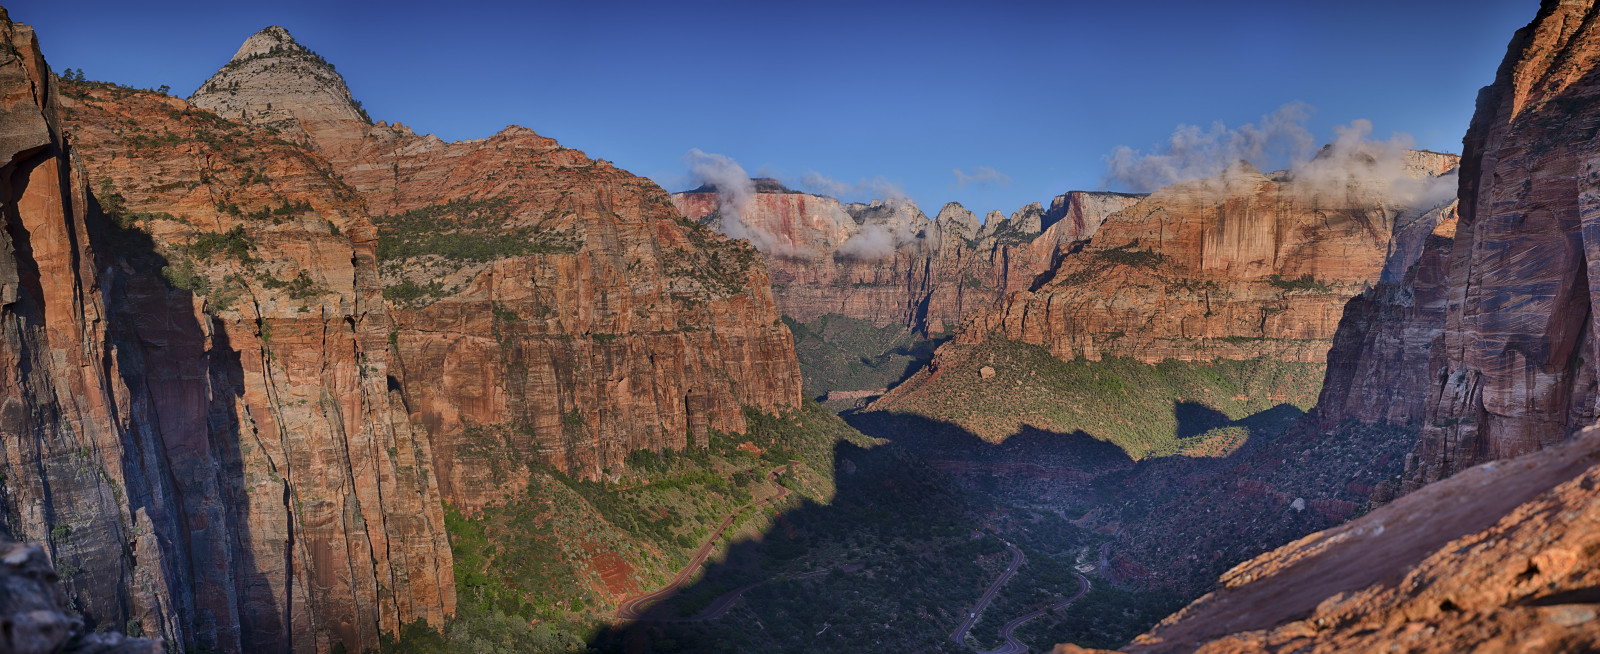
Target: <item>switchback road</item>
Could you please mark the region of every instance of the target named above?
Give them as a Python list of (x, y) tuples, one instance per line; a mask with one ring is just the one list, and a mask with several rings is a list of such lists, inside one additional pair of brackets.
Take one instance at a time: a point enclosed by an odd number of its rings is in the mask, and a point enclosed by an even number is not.
[(1067, 607), (1087, 593), (1090, 588), (1090, 581), (1081, 574), (1075, 573), (1080, 582), (1080, 589), (1074, 596), (1061, 602), (1015, 618), (1004, 625), (1000, 632), (1005, 641), (1002, 646), (993, 650), (981, 651), (977, 654), (1024, 654), (1029, 648), (1014, 637), (1014, 632), (1024, 624), (1049, 612)]
[(1008, 567), (985, 592), (969, 612), (969, 617), (964, 619), (950, 636), (951, 640), (958, 644), (965, 644), (965, 637), (975, 623), (978, 615), (984, 610), (1005, 583), (1017, 572), (1024, 560), (1024, 556), (1021, 550), (1007, 542), (1006, 547), (1012, 552), (1012, 560)]

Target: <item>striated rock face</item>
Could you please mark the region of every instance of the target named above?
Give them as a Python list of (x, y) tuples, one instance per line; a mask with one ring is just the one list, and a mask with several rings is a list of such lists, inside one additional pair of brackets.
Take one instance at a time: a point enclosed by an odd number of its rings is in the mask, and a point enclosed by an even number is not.
[(900, 324), (926, 332), (944, 332), (974, 310), (991, 307), (1009, 291), (1030, 289), (1057, 260), (1060, 248), (1090, 238), (1107, 215), (1131, 204), (1142, 196), (1076, 191), (1056, 198), (1048, 212), (1035, 202), (1008, 217), (993, 211), (986, 223), (957, 203), (946, 204), (932, 221), (907, 200), (844, 205), (832, 198), (789, 191), (774, 183), (758, 184), (749, 206), (737, 208), (738, 219), (730, 218), (713, 187), (673, 195), (673, 202), (683, 214), (735, 237), (751, 231), (766, 253), (778, 307), (783, 314), (805, 323), (831, 313), (870, 321), (879, 326)]
[(1377, 284), (1348, 302), (1328, 355), (1328, 371), (1317, 406), (1318, 426), (1327, 433), (1348, 419), (1367, 424), (1387, 423), (1418, 429), (1425, 414), (1427, 395), (1417, 391), (1435, 384), (1444, 364), (1444, 325), (1449, 292), (1447, 269), (1457, 220), (1455, 203), (1425, 215), (1409, 225), (1397, 226), (1393, 250)]
[[(114, 342), (106, 363), (131, 381), (130, 397), (116, 394), (120, 446), (144, 449), (105, 459), (128, 474), (170, 482), (172, 488), (128, 489), (129, 502), (151, 522), (149, 550), (135, 557), (147, 566), (164, 564), (193, 597), (159, 598), (146, 611), (174, 622), (168, 639), (229, 651), (259, 651), (295, 635), (299, 649), (372, 646), (379, 632), (416, 620), (439, 622), (454, 609), (453, 577), (430, 441), (409, 418), (402, 396), (390, 382), (396, 367), (388, 337), (394, 327), (381, 294), (375, 262), (376, 234), (357, 197), (311, 151), (263, 131), (222, 120), (170, 97), (106, 86), (75, 85), (67, 89), (62, 109), (106, 223), (103, 241), (116, 258), (97, 265)], [(294, 585), (286, 590), (285, 548), (293, 528)]]
[(1591, 418), (1595, 391), (1586, 221), (1590, 208), (1596, 115), (1592, 112), (1600, 39), (1593, 1), (1550, 0), (1530, 25), (1517, 33), (1493, 85), (1481, 92), (1462, 167), (1460, 216), (1450, 248), (1442, 242), (1448, 222), (1442, 222), (1398, 284), (1389, 279), (1351, 304), (1330, 359), (1322, 422), (1423, 420), (1417, 463), (1407, 481), (1412, 492), (1344, 526), (1317, 533), (1239, 566), (1223, 576), (1218, 589), (1162, 623), (1127, 648), (1136, 652), (1380, 651), (1391, 648), (1417, 652), (1492, 651), (1563, 652), (1600, 649), (1599, 531), (1600, 425), (1569, 435)]
[(1266, 356), (1289, 361), (1322, 362), (1346, 301), (1380, 278), (1396, 236), (1407, 225), (1437, 222), (1424, 216), (1434, 208), (1426, 193), (1396, 190), (1404, 184), (1429, 185), (1453, 167), (1453, 156), (1415, 152), (1404, 154), (1405, 176), (1395, 181), (1377, 172), (1378, 163), (1361, 163), (1360, 152), (1349, 154), (1352, 184), (1317, 176), (1314, 166), (1301, 176), (1268, 177), (1242, 162), (1217, 178), (1171, 185), (1106, 218), (1086, 249), (1061, 259), (1038, 289), (1008, 295), (997, 308), (975, 314), (956, 340), (968, 343), (994, 335), (1047, 347), (1060, 358), (1122, 356), (1153, 362), (1169, 358), (1184, 360), (1243, 359)]
[(1449, 310), (1445, 321), (1444, 372), (1429, 386), (1427, 412), (1413, 485), (1434, 480), (1483, 461), (1516, 456), (1559, 442), (1595, 418), (1597, 360), (1592, 289), (1599, 250), (1591, 224), (1598, 216), (1594, 202), (1600, 186), (1596, 129), (1600, 124), (1600, 24), (1589, 1), (1546, 2), (1535, 22), (1517, 33), (1493, 84), (1480, 93), (1476, 115), (1465, 140), (1460, 197), (1460, 221), (1449, 263)]
[[(681, 219), (666, 193), (652, 183), (517, 126), (488, 138), (451, 143), (383, 123), (372, 125), (329, 107), (324, 92), (285, 91), (268, 73), (308, 65), (300, 46), (285, 45), (277, 51), (237, 58), (203, 86), (193, 101), (200, 106), (225, 106), (231, 87), (253, 104), (286, 110), (375, 217), (377, 271), (395, 318), (389, 337), (399, 363), (387, 373), (403, 391), (411, 416), (433, 439), (434, 467), (445, 501), (471, 511), (520, 486), (527, 469), (543, 464), (591, 480), (622, 467), (628, 452), (681, 447), (711, 430), (744, 432), (743, 406), (771, 410), (798, 406), (802, 388), (791, 335), (778, 319), (763, 264), (754, 249)], [(274, 127), (277, 113), (245, 113), (248, 122)], [(331, 97), (347, 93), (340, 81)]]

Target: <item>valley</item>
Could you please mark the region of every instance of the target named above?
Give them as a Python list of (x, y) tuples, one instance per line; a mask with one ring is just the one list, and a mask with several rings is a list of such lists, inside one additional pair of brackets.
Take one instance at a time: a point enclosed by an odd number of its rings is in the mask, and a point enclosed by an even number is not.
[[(1600, 118), (1600, 13), (1592, 0), (1548, 1), (1514, 38), (1493, 84), (1483, 89), (1460, 155), (1425, 150), (1356, 119), (1323, 144), (1305, 138), (1279, 171), (1228, 152), (1172, 174), (1184, 138), (1223, 138), (1181, 128), (1144, 192), (1057, 189), (1051, 200), (982, 213), (950, 201), (931, 214), (883, 179), (851, 185), (747, 171), (729, 157), (691, 150), (679, 192), (521, 125), (454, 141), (373, 117), (331, 62), (275, 24), (255, 33), (187, 98), (53, 70), (33, 28), (0, 14), (0, 531), (7, 556), (0, 585), (25, 589), (0, 600), (0, 651), (445, 652), (1097, 652), (1584, 650), (1597, 646), (1597, 355), (1590, 280)], [(1227, 137), (1246, 140), (1283, 127), (1270, 116)], [(1010, 178), (981, 166), (951, 187)]]

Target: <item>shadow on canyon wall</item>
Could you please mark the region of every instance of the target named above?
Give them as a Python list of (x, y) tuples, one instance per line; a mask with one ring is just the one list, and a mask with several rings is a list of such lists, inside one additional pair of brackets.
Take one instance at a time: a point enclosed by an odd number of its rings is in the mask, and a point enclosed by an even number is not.
[[(227, 328), (208, 314), (195, 311), (193, 294), (168, 282), (161, 273), (169, 264), (149, 235), (122, 213), (120, 196), (98, 197), (88, 183), (82, 196), (71, 191), (82, 170), (70, 165), (72, 151), (56, 142), (7, 166), (4, 227), (14, 253), (20, 293), (8, 310), (17, 317), (17, 332), (38, 340), (20, 343), (22, 390), (34, 413), (12, 436), (28, 468), (9, 470), (22, 496), (0, 495), (0, 526), (10, 537), (43, 539), (90, 629), (126, 630), (180, 642), (190, 633), (201, 647), (241, 641), (247, 649), (281, 643), (283, 605), (271, 582), (283, 579), (283, 563), (255, 561), (237, 414), (245, 379), (240, 354), (231, 347)], [(81, 378), (42, 383), (52, 363), (36, 360), (75, 326), (87, 366)], [(60, 195), (60, 208), (32, 206), (40, 214), (24, 218), (17, 204), (31, 185), (53, 182)], [(28, 495), (40, 500), (38, 507), (18, 506)]]

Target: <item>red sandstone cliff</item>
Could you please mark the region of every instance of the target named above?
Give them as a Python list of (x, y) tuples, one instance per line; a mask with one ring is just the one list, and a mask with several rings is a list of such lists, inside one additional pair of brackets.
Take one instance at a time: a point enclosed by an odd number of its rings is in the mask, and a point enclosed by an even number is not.
[[(1418, 192), (1398, 193), (1388, 178), (1345, 186), (1307, 175), (1268, 177), (1241, 163), (1218, 178), (1172, 185), (1107, 218), (1086, 249), (1065, 258), (1050, 272), (1050, 281), (1033, 291), (1011, 294), (995, 310), (975, 313), (956, 340), (965, 343), (993, 335), (1045, 346), (1060, 358), (1122, 356), (1153, 362), (1168, 358), (1184, 360), (1240, 359), (1264, 356), (1315, 363), (1323, 360), (1345, 301), (1379, 279), (1398, 224), (1415, 222), (1432, 209)], [(1425, 181), (1454, 167), (1453, 156), (1414, 152), (1405, 154), (1411, 180)]]
[(1515, 456), (1559, 442), (1595, 418), (1597, 352), (1591, 283), (1600, 249), (1589, 226), (1595, 217), (1594, 200), (1600, 181), (1595, 157), (1600, 108), (1600, 27), (1591, 2), (1546, 2), (1535, 22), (1517, 34), (1493, 84), (1480, 93), (1477, 111), (1465, 140), (1460, 196), (1461, 217), (1449, 263), (1449, 311), (1444, 322), (1444, 371), (1431, 385), (1415, 480), (1435, 480), (1483, 461)]
[(427, 428), (444, 501), (469, 509), (497, 500), (520, 475), (503, 476), (502, 463), (517, 471), (545, 464), (584, 478), (600, 478), (637, 449), (681, 448), (710, 430), (743, 432), (743, 405), (769, 410), (799, 405), (801, 385), (791, 337), (778, 319), (763, 264), (753, 249), (683, 220), (660, 187), (521, 127), (510, 127), (490, 138), (448, 143), (398, 125), (369, 125), (341, 108), (343, 83), (329, 67), (317, 76), (289, 74), (316, 61), (282, 32), (278, 51), (246, 47), (191, 99), (198, 106), (227, 111), (240, 106), (246, 120), (270, 126), (291, 118), (376, 218), (378, 272), (395, 316), (391, 339), (399, 362), (393, 373), (415, 421)]
[[(471, 508), (496, 499), (528, 469), (547, 464), (593, 479), (641, 448), (681, 447), (710, 430), (741, 431), (744, 405), (771, 409), (798, 405), (800, 384), (790, 336), (778, 319), (758, 254), (681, 218), (656, 186), (517, 127), (487, 139), (450, 144), (349, 116), (330, 66), (274, 28), (256, 35), (208, 86), (218, 109), (237, 110), (248, 122), (234, 122), (176, 98), (99, 83), (68, 84), (58, 92), (29, 29), (5, 22), (9, 50), (0, 66), (7, 227), (0, 262), (0, 366), (5, 526), (12, 535), (45, 541), (91, 621), (137, 628), (183, 647), (250, 652), (278, 646), (292, 633), (297, 651), (374, 648), (379, 633), (419, 619), (439, 624), (456, 603), (442, 502)], [(293, 586), (286, 588), (289, 530), (293, 530)]]
[(1323, 429), (1347, 420), (1407, 424), (1422, 434), (1407, 486), (1412, 489), (1481, 462), (1520, 455), (1561, 441), (1595, 418), (1596, 374), (1589, 273), (1595, 250), (1583, 233), (1585, 195), (1595, 184), (1589, 172), (1599, 114), (1592, 109), (1600, 86), (1593, 71), (1600, 49), (1600, 35), (1579, 4), (1547, 5), (1538, 21), (1517, 34), (1492, 86), (1480, 92), (1477, 111), (1465, 142), (1459, 203), (1459, 225), (1429, 237), (1422, 246), (1398, 247), (1395, 255), (1416, 252), (1409, 260), (1392, 259), (1382, 284), (1349, 304), (1329, 361), (1329, 374), (1318, 410)]
[[(450, 558), (427, 439), (407, 419), (400, 395), (387, 386), (389, 322), (372, 264), (373, 231), (352, 194), (309, 153), (266, 132), (228, 123), (166, 96), (98, 84), (58, 87), (41, 58), (31, 29), (5, 21), (9, 51), (0, 80), (6, 104), (6, 256), (0, 259), (5, 338), (0, 346), (6, 530), (48, 543), (66, 585), (93, 621), (161, 636), (174, 646), (236, 652), (277, 646), (292, 629), (298, 651), (374, 646), (379, 631), (417, 620), (441, 621), (455, 607)], [(289, 529), (294, 531), (292, 592), (285, 588)]]
[(927, 332), (944, 332), (975, 310), (990, 308), (1010, 291), (1031, 289), (1059, 258), (1062, 247), (1091, 238), (1107, 216), (1138, 201), (1139, 195), (1074, 191), (1056, 198), (1049, 211), (1034, 203), (1006, 217), (996, 212), (984, 223), (958, 203), (946, 204), (932, 220), (907, 200), (844, 205), (833, 198), (794, 192), (770, 182), (757, 185), (749, 206), (739, 208), (737, 219), (729, 219), (714, 187), (672, 195), (674, 203), (687, 218), (703, 221), (730, 235), (750, 234), (766, 255), (778, 307), (783, 314), (805, 323), (830, 313), (862, 319), (880, 326), (899, 324)]

